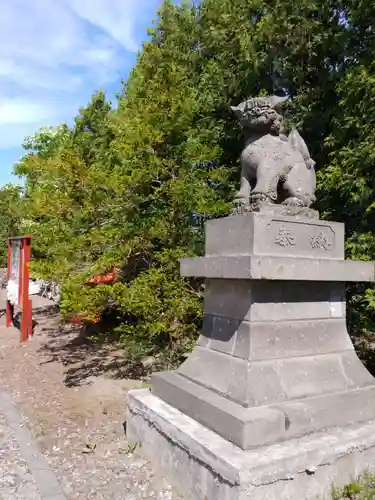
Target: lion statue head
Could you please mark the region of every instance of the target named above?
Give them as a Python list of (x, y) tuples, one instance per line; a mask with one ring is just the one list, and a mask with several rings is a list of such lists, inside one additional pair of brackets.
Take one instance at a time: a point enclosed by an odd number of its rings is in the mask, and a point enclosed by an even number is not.
[(238, 105), (231, 108), (243, 128), (265, 133), (271, 133), (279, 135), (281, 131), (282, 121), (282, 117), (279, 112), (283, 103), (289, 99), (288, 95), (284, 97), (273, 95), (272, 96), (251, 98)]

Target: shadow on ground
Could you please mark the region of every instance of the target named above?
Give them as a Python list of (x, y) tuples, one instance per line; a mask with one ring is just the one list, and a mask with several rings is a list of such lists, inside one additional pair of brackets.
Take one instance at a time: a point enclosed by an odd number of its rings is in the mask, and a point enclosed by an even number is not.
[[(71, 387), (83, 385), (92, 377), (98, 377), (104, 374), (116, 379), (127, 379), (148, 380), (151, 367), (140, 362), (131, 362), (124, 356), (124, 352), (116, 342), (103, 341), (95, 328), (83, 328), (67, 324), (61, 324), (58, 307), (54, 305), (43, 307), (38, 307), (33, 312), (36, 334), (41, 337), (41, 346), (39, 350), (43, 355), (44, 360), (41, 364), (56, 362), (62, 364), (65, 369), (64, 374), (64, 382), (66, 386)], [(370, 372), (375, 377), (375, 334), (367, 334), (352, 338), (357, 354)], [(16, 318), (15, 322), (20, 321)]]
[(133, 363), (126, 359), (123, 352), (117, 343), (102, 341), (97, 335), (95, 329), (83, 328), (67, 324), (60, 324), (58, 308), (53, 307), (39, 309), (33, 313), (37, 323), (36, 334), (41, 337), (42, 343), (39, 352), (43, 354), (45, 360), (41, 364), (56, 362), (61, 363), (65, 368), (65, 377), (64, 382), (66, 386), (71, 387), (83, 385), (88, 379), (106, 374), (113, 378), (141, 379), (147, 376), (147, 371), (141, 362)]

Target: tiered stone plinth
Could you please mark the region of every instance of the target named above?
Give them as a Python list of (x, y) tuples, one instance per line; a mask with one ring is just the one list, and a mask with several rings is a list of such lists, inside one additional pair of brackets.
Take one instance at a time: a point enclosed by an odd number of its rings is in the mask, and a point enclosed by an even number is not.
[[(375, 417), (375, 380), (358, 359), (346, 329), (345, 304), (345, 281), (374, 281), (374, 263), (344, 261), (344, 228), (342, 224), (267, 213), (251, 213), (211, 221), (206, 224), (206, 257), (182, 260), (181, 275), (205, 277), (204, 324), (194, 351), (176, 372), (159, 373), (154, 376), (152, 394), (135, 393), (130, 396), (130, 437), (142, 441), (153, 433), (163, 435), (166, 443), (182, 443), (193, 426), (203, 442), (185, 445), (186, 460), (180, 463), (187, 467), (195, 455), (192, 449), (206, 450), (198, 461), (208, 474), (222, 479), (228, 480), (228, 474), (220, 475), (215, 464), (228, 462), (228, 449), (236, 450), (237, 472), (247, 470), (222, 497), (201, 487), (196, 495), (186, 482), (189, 497), (204, 500), (203, 491), (208, 499), (249, 498), (240, 494), (238, 488), (251, 493), (253, 499), (263, 498), (262, 488), (251, 489), (249, 485), (254, 486), (250, 471), (255, 468), (250, 459), (269, 452), (270, 461), (266, 466), (273, 484), (280, 480), (280, 456), (284, 465), (292, 445), (316, 449), (332, 462), (334, 455), (324, 455), (324, 443), (338, 432), (353, 425), (356, 434)], [(221, 446), (212, 451), (207, 440), (222, 441)], [(314, 498), (318, 489), (310, 488), (306, 496), (297, 498)], [(346, 454), (357, 444), (349, 439)], [(297, 453), (294, 464), (303, 463), (303, 457)], [(170, 417), (162, 429), (162, 413)], [(292, 496), (282, 496), (278, 498), (294, 498), (293, 488), (289, 488)], [(177, 484), (186, 484), (180, 476)], [(149, 442), (145, 449), (153, 449)], [(272, 477), (272, 459), (275, 466)], [(290, 470), (291, 477), (298, 472)]]

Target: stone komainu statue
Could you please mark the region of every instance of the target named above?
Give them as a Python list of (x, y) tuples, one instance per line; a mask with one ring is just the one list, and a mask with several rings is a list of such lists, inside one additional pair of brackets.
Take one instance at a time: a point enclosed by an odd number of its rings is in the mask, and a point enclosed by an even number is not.
[(245, 134), (246, 143), (241, 155), (241, 182), (240, 189), (236, 196), (237, 202), (244, 207), (249, 207), (258, 203), (282, 203), (290, 206), (309, 207), (315, 200), (316, 179), (314, 167), (315, 163), (311, 158), (306, 144), (295, 128), (287, 137), (283, 129), (283, 118), (279, 113), (282, 105), (289, 97), (270, 96), (249, 99), (238, 106), (231, 108), (240, 122)]

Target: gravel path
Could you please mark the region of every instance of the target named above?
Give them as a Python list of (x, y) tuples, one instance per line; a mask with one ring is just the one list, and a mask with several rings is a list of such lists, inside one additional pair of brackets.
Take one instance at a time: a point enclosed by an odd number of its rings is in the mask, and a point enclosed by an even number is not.
[(17, 408), (13, 405), (11, 395), (1, 392), (0, 398), (0, 499), (5, 500), (67, 500), (54, 474), (50, 468), (47, 461), (42, 455), (36, 442), (27, 426), (26, 421)]
[[(124, 421), (126, 417), (126, 394), (129, 389), (144, 386), (141, 382), (111, 378), (111, 367), (118, 367), (123, 363), (122, 354), (109, 346), (96, 347), (82, 343), (77, 332), (61, 329), (57, 315), (39, 312), (35, 316), (39, 323), (32, 340), (23, 345), (19, 345), (19, 333), (16, 329), (0, 327), (0, 500), (29, 500), (182, 500), (166, 481), (155, 474), (150, 464), (128, 446), (124, 431)], [(24, 429), (26, 421), (34, 439), (60, 484), (65, 496), (57, 495), (44, 497), (35, 479), (40, 473), (32, 471), (17, 440), (15, 429)], [(5, 393), (12, 397), (12, 404), (22, 412), (24, 419), (20, 425), (11, 427), (4, 419), (1, 403)], [(46, 476), (41, 474), (42, 485)]]
[(22, 456), (19, 447), (11, 430), (7, 424), (3, 415), (0, 414), (0, 498), (3, 500), (41, 500), (36, 483), (29, 470), (28, 465)]

